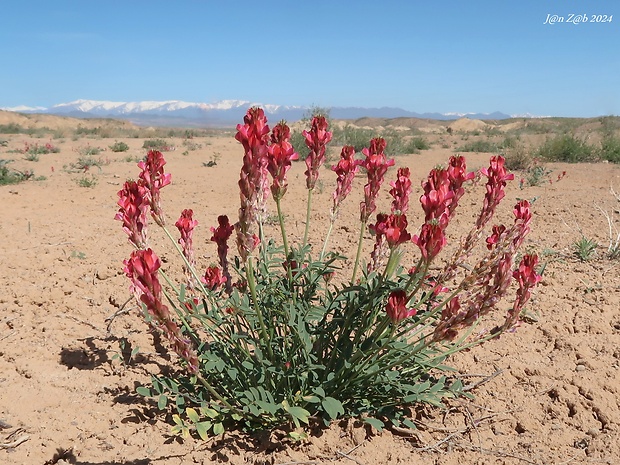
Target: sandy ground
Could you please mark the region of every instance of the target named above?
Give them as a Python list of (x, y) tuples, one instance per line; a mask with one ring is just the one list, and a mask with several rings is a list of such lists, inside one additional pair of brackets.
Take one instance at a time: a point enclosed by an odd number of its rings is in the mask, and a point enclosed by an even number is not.
[[(144, 155), (141, 139), (124, 139), (131, 146), (127, 153), (102, 152), (101, 158), (110, 162), (85, 174), (63, 170), (79, 158), (78, 150), (88, 144), (105, 148), (115, 141), (108, 139), (53, 140), (61, 153), (41, 155), (38, 162), (23, 160), (23, 155), (6, 152), (24, 147), (24, 142), (47, 142), (24, 135), (7, 135), (8, 146), (0, 148), (0, 158), (15, 158), (12, 168), (33, 170), (48, 179), (0, 187), (0, 422), (0, 464), (202, 464), (219, 462), (231, 464), (439, 464), (620, 464), (620, 261), (604, 258), (609, 225), (597, 207), (617, 215), (620, 204), (610, 193), (610, 185), (620, 191), (620, 167), (607, 164), (548, 165), (556, 174), (566, 170), (568, 175), (560, 182), (520, 190), (516, 182), (509, 187), (503, 214), (508, 217), (516, 198), (535, 199), (533, 230), (526, 244), (547, 262), (544, 278), (528, 308), (528, 317), (516, 332), (451, 359), (468, 384), (484, 381), (472, 391), (476, 399), (451, 401), (444, 410), (425, 408), (418, 410), (419, 432), (370, 431), (349, 420), (313, 434), (309, 440), (295, 445), (276, 432), (268, 437), (253, 438), (232, 434), (206, 442), (190, 440), (183, 443), (169, 434), (170, 424), (134, 390), (168, 362), (153, 350), (152, 340), (135, 309), (111, 322), (107, 321), (131, 296), (121, 266), (131, 249), (115, 217), (117, 193), (125, 179), (137, 176), (136, 159)], [(194, 139), (203, 146), (184, 155), (181, 139), (173, 140), (178, 150), (165, 153), (174, 182), (162, 192), (164, 208), (173, 222), (183, 208), (192, 208), (199, 223), (194, 240), (202, 267), (216, 260), (216, 247), (207, 240), (218, 215), (226, 213), (235, 218), (238, 206), (237, 183), (242, 151), (231, 135)], [(291, 186), (283, 202), (290, 231), (298, 237), (303, 234), (305, 196), (303, 163), (295, 164), (290, 174)], [(397, 166), (410, 166), (415, 189), (412, 199), (419, 197), (420, 182), (432, 167), (455, 153), (436, 144), (430, 151), (398, 157)], [(353, 197), (348, 199), (332, 241), (334, 248), (350, 256), (349, 243), (354, 241), (362, 179), (357, 177)], [(324, 168), (320, 193), (316, 196), (312, 235), (322, 237), (325, 231), (334, 175)], [(451, 231), (451, 244), (467, 229), (481, 202), (480, 185), (461, 202), (460, 220)], [(583, 235), (600, 243), (597, 258), (583, 263), (572, 254), (572, 244)], [(466, 154), (470, 168), (484, 167), (490, 154)], [(155, 229), (154, 247), (163, 252), (166, 241)], [(411, 225), (420, 224), (421, 211), (415, 201)], [(92, 188), (77, 185), (84, 176), (98, 180)], [(129, 361), (129, 351), (139, 346), (139, 354)], [(202, 166), (211, 159), (218, 163), (213, 167)], [(120, 340), (128, 342), (121, 352)]]

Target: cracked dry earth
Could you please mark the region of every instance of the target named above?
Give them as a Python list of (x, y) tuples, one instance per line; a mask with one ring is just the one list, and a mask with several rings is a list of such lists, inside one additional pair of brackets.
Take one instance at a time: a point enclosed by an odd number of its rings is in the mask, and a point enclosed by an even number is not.
[[(516, 182), (509, 186), (502, 213), (508, 219), (516, 198), (535, 198), (533, 228), (526, 247), (539, 253), (547, 263), (544, 275), (518, 331), (451, 359), (476, 399), (450, 401), (444, 410), (421, 408), (413, 412), (420, 429), (371, 431), (350, 420), (313, 432), (309, 440), (295, 445), (278, 432), (260, 438), (233, 434), (205, 442), (190, 440), (184, 443), (169, 435), (170, 425), (134, 389), (170, 363), (153, 348), (152, 337), (130, 302), (123, 308), (130, 312), (108, 321), (131, 297), (121, 263), (132, 250), (115, 220), (117, 193), (125, 179), (138, 175), (135, 162), (124, 161), (128, 154), (103, 152), (110, 163), (92, 171), (98, 182), (91, 189), (77, 185), (81, 175), (61, 169), (77, 158), (74, 150), (88, 143), (106, 148), (113, 140), (59, 140), (60, 153), (41, 156), (38, 162), (15, 160), (15, 169), (31, 169), (48, 179), (0, 187), (0, 290), (0, 464), (205, 464), (209, 463), (246, 464), (508, 464), (513, 465), (620, 464), (620, 261), (605, 258), (609, 227), (599, 208), (619, 217), (620, 202), (610, 194), (610, 185), (620, 191), (620, 167), (608, 164), (548, 165), (555, 172), (568, 171), (563, 181), (520, 190)], [(184, 208), (192, 208), (200, 224), (194, 240), (202, 267), (216, 259), (216, 248), (207, 241), (218, 214), (236, 215), (238, 197), (236, 186), (242, 153), (231, 134), (197, 139), (204, 147), (185, 156), (179, 150), (165, 154), (174, 183), (162, 191), (164, 207), (172, 219)], [(303, 163), (296, 163), (290, 172), (291, 188), (282, 202), (292, 234), (303, 234), (304, 207)], [(397, 157), (397, 164), (411, 167), (415, 200), (422, 180), (434, 165), (446, 161), (453, 151), (435, 148), (417, 154)], [(362, 179), (358, 177), (332, 242), (338, 251), (351, 255), (349, 234), (355, 234)], [(474, 218), (480, 204), (482, 186), (474, 186), (463, 200), (450, 240), (453, 245)], [(331, 171), (322, 170), (323, 189), (314, 202), (316, 214), (312, 234), (323, 235), (334, 181)], [(572, 246), (583, 235), (598, 242), (597, 257), (583, 263), (574, 256)], [(489, 154), (468, 154), (468, 167), (473, 170), (487, 164)], [(22, 147), (28, 136), (12, 135), (3, 151)], [(129, 156), (142, 157), (142, 140), (129, 140)], [(154, 249), (164, 251), (165, 239), (155, 235)], [(215, 167), (202, 166), (213, 154), (220, 154)], [(169, 248), (162, 254), (165, 261), (173, 255)], [(129, 357), (133, 348), (140, 348), (137, 356)]]

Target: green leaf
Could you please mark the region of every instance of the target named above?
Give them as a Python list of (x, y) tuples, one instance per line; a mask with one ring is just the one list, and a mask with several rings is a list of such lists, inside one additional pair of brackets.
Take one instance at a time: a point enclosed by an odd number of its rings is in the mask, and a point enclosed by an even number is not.
[(198, 414), (194, 408), (189, 407), (186, 409), (186, 413), (189, 419), (195, 424), (199, 422), (200, 418)]
[(183, 426), (184, 426), (185, 423), (184, 422), (178, 414), (174, 414), (172, 417), (173, 421), (176, 425)]
[(215, 423), (213, 426), (213, 432), (215, 436), (220, 435), (224, 433), (225, 429), (222, 423)]
[(342, 403), (338, 400), (329, 396), (324, 398), (321, 404), (326, 413), (328, 414), (331, 419), (337, 419), (339, 415), (344, 415), (344, 409)]
[(302, 398), (305, 402), (312, 403), (320, 403), (321, 401), (319, 397), (310, 395), (306, 395), (308, 396), (303, 396)]
[(202, 422), (196, 423), (196, 430), (198, 434), (203, 441), (208, 439), (208, 433), (209, 429), (211, 429), (212, 425), (210, 421), (206, 421)]
[(363, 419), (364, 422), (370, 425), (378, 431), (382, 431), (384, 427), (384, 423), (382, 421), (375, 418), (369, 417), (367, 417)]
[(166, 408), (168, 401), (168, 400), (167, 396), (162, 394), (162, 395), (159, 396), (158, 401), (158, 408), (159, 410), (163, 410)]
[(142, 386), (140, 386), (136, 388), (136, 393), (143, 396), (147, 397), (151, 397), (151, 391), (149, 388)]
[(402, 419), (402, 423), (406, 426), (411, 429), (417, 429), (417, 425), (414, 422), (407, 418)]
[(216, 418), (218, 416), (218, 412), (215, 410), (211, 408), (206, 407), (202, 407), (200, 410), (203, 415), (208, 417), (212, 419)]

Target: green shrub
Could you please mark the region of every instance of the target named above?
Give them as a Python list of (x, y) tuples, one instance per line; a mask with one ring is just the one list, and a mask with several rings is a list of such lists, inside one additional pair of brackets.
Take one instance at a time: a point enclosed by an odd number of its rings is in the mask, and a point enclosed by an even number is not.
[(110, 146), (110, 150), (113, 152), (125, 152), (129, 150), (129, 146), (125, 143), (116, 141), (114, 144)]
[(600, 158), (608, 161), (614, 163), (620, 163), (620, 139), (612, 134), (608, 134), (603, 137), (601, 143)]
[(549, 161), (564, 162), (568, 162), (573, 163), (591, 161), (595, 159), (593, 147), (589, 145), (583, 140), (569, 134), (564, 134), (548, 140), (536, 151), (534, 157)]
[(144, 141), (142, 148), (149, 150), (156, 150), (161, 152), (173, 150), (173, 145), (169, 144), (166, 140), (162, 139), (148, 139)]

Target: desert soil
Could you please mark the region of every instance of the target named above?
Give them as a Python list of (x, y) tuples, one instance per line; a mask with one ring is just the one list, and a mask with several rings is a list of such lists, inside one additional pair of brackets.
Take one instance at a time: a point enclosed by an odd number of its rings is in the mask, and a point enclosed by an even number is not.
[[(108, 320), (131, 297), (121, 263), (132, 250), (115, 218), (117, 193), (126, 179), (137, 177), (136, 160), (144, 155), (143, 139), (122, 139), (131, 146), (127, 153), (101, 152), (105, 164), (84, 174), (69, 169), (86, 145), (108, 148), (114, 139), (52, 139), (61, 152), (42, 155), (36, 163), (9, 151), (22, 148), (25, 142), (48, 142), (19, 134), (2, 136), (8, 146), (0, 148), (0, 158), (16, 160), (9, 166), (47, 177), (0, 188), (0, 435), (0, 464), (208, 464), (387, 464), (620, 464), (620, 261), (604, 257), (610, 234), (602, 210), (619, 217), (620, 202), (609, 193), (612, 186), (620, 192), (620, 167), (608, 164), (548, 164), (553, 180), (563, 171), (568, 172), (562, 181), (519, 189), (517, 180), (509, 186), (500, 215), (507, 219), (517, 198), (535, 199), (533, 228), (525, 247), (539, 253), (546, 264), (543, 282), (536, 290), (519, 330), (450, 359), (467, 384), (481, 383), (471, 391), (475, 399), (450, 400), (445, 409), (425, 408), (416, 409), (419, 431), (370, 430), (350, 420), (313, 432), (308, 440), (295, 444), (277, 432), (257, 438), (233, 433), (206, 442), (190, 439), (184, 442), (170, 435), (171, 424), (134, 390), (169, 362), (153, 349), (152, 338), (131, 300), (124, 308), (130, 312)], [(172, 224), (183, 208), (192, 208), (199, 222), (194, 241), (202, 267), (216, 260), (216, 246), (207, 240), (219, 214), (236, 218), (238, 205), (237, 181), (243, 152), (231, 133), (192, 140), (203, 147), (183, 155), (182, 139), (171, 139), (177, 150), (165, 153), (173, 183), (162, 191), (163, 205)], [(422, 214), (417, 203), (421, 182), (432, 167), (447, 160), (455, 152), (435, 144), (431, 150), (397, 157), (397, 166), (410, 166), (414, 187), (411, 225), (420, 224)], [(295, 163), (289, 176), (291, 186), (283, 202), (290, 232), (302, 236), (305, 213), (304, 163)], [(357, 234), (357, 214), (364, 178), (358, 177), (332, 240), (335, 249), (351, 256), (350, 246)], [(334, 174), (323, 168), (320, 193), (315, 197), (312, 237), (322, 237), (326, 229)], [(452, 246), (468, 228), (481, 205), (483, 185), (469, 188), (450, 238)], [(573, 244), (583, 236), (599, 243), (595, 259), (581, 262), (573, 253)], [(174, 254), (162, 235), (153, 227), (153, 246), (167, 261)], [(466, 154), (470, 170), (485, 166), (490, 154)], [(82, 177), (97, 180), (92, 188), (78, 185)], [(136, 356), (129, 358), (132, 348), (140, 348)], [(216, 166), (202, 165), (212, 159)]]

